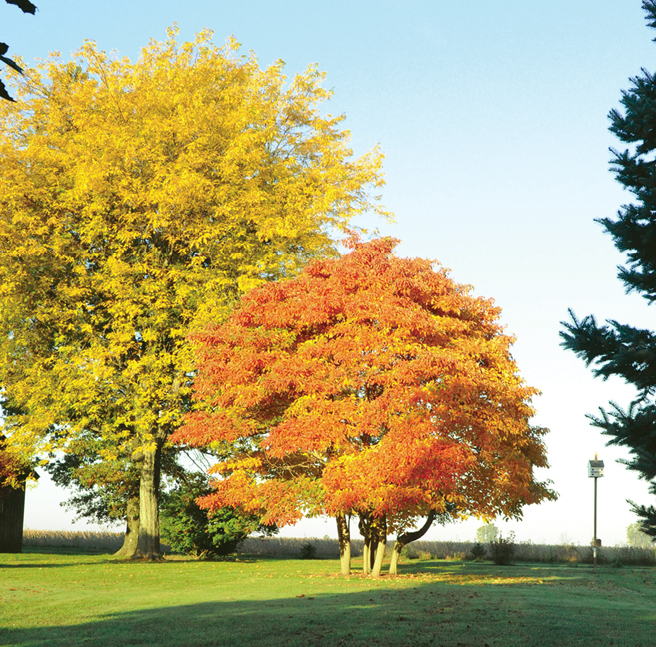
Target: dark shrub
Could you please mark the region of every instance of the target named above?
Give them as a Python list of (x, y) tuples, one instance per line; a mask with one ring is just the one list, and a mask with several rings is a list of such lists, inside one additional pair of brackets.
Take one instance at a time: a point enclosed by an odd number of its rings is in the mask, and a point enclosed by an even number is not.
[(300, 555), (301, 559), (315, 559), (317, 554), (317, 550), (315, 545), (309, 542), (305, 542), (301, 547), (300, 551)]
[(482, 543), (476, 542), (472, 547), (469, 554), (471, 559), (477, 561), (483, 560), (485, 558), (487, 551), (485, 547)]
[(515, 536), (512, 531), (505, 539), (501, 533), (496, 540), (490, 542), (489, 547), (490, 556), (496, 565), (507, 565), (511, 564), (515, 553), (515, 544), (514, 542)]
[(204, 558), (223, 556), (230, 554), (253, 532), (257, 531), (271, 535), (278, 530), (274, 527), (262, 526), (258, 517), (241, 514), (233, 508), (226, 508), (210, 513), (197, 505), (196, 499), (212, 492), (206, 474), (188, 474), (170, 491), (163, 496), (160, 527), (162, 541), (170, 546), (174, 552)]

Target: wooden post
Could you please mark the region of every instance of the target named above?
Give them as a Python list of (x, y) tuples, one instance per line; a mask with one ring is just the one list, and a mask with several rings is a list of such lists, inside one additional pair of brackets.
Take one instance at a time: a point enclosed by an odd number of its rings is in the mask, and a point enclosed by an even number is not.
[(598, 546), (599, 542), (597, 538), (597, 481), (599, 477), (603, 477), (604, 473), (604, 462), (599, 460), (596, 452), (594, 460), (588, 462), (588, 475), (590, 478), (594, 478), (594, 514), (593, 559), (593, 568), (597, 567)]
[(596, 568), (597, 566), (597, 480), (599, 480), (595, 476), (594, 481), (594, 532), (593, 543), (594, 541), (593, 550), (593, 567)]

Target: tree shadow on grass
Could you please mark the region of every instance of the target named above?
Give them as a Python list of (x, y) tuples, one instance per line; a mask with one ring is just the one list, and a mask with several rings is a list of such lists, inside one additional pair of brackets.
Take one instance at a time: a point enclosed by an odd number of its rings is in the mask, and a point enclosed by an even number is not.
[[(89, 561), (61, 561), (53, 562), (47, 561), (47, 555), (90, 557), (94, 558), (93, 563), (107, 565), (122, 565), (126, 563), (149, 563), (148, 560), (132, 559), (115, 555), (109, 552), (93, 552), (63, 549), (61, 550), (53, 549), (46, 551), (30, 550), (17, 555), (29, 555), (34, 559), (45, 556), (38, 561), (20, 561), (20, 557), (14, 563), (8, 563), (0, 560), (0, 569), (60, 568), (87, 565)], [(170, 564), (178, 564), (188, 562), (199, 562), (197, 558), (180, 555), (168, 554), (158, 563), (163, 565)], [(207, 561), (222, 562), (240, 562), (246, 564), (255, 563), (260, 560), (254, 556), (226, 556)]]
[(16, 563), (10, 564), (4, 563), (0, 563), (0, 570), (5, 569), (26, 569), (35, 568), (39, 569), (44, 568), (59, 568), (83, 565), (88, 563), (86, 562), (53, 563), (42, 562), (37, 563)]
[[(88, 565), (90, 561), (48, 561), (47, 558), (43, 559), (27, 561), (23, 561), (19, 559), (13, 562), (0, 561), (0, 570), (5, 569), (30, 569), (53, 568), (62, 568), (79, 566), (84, 565)], [(108, 553), (105, 559), (95, 559), (93, 563), (100, 564), (115, 563), (120, 561), (116, 558), (114, 558)], [(86, 553), (82, 554), (79, 553), (74, 556), (92, 556)], [(69, 552), (65, 555), (73, 556)], [(96, 553), (93, 557), (99, 557)]]
[(539, 585), (537, 579), (532, 583), (490, 584), (481, 586), (429, 581), (413, 587), (395, 587), (393, 582), (376, 582), (369, 590), (336, 594), (329, 593), (313, 594), (311, 581), (299, 596), (267, 600), (225, 600), (107, 614), (82, 624), (13, 629), (7, 617), (1, 619), (0, 645), (15, 647), (113, 647), (119, 645), (156, 645), (160, 647), (224, 647), (246, 646), (261, 647), (398, 646), (499, 647), (587, 646), (646, 647), (653, 644), (652, 625), (646, 614), (646, 605), (601, 599), (593, 591), (573, 598), (567, 591), (556, 591), (557, 586)]

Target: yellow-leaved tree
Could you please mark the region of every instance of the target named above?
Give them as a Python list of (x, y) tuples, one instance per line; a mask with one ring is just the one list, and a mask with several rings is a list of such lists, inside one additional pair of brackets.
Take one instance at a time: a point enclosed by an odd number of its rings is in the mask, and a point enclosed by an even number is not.
[(14, 415), (5, 415), (4, 432), (12, 448), (32, 457), (62, 449), (91, 433), (100, 440), (102, 460), (130, 459), (140, 469), (139, 538), (135, 556), (159, 558), (158, 495), (161, 453), (189, 405), (189, 387), (195, 371), (187, 335), (203, 322), (223, 319), (240, 294), (266, 281), (292, 276), (312, 258), (334, 253), (331, 231), (344, 231), (355, 216), (368, 210), (387, 215), (370, 192), (381, 185), (382, 153), (377, 148), (354, 160), (342, 117), (322, 116), (318, 106), (332, 95), (320, 86), (324, 75), (313, 65), (287, 83), (280, 61), (262, 70), (254, 56), (242, 56), (234, 39), (215, 47), (210, 30), (199, 33), (194, 42), (177, 43), (175, 27), (164, 42), (150, 41), (136, 63), (104, 53), (89, 41), (66, 63), (57, 55), (11, 79), (17, 102), (0, 104), (0, 388)]

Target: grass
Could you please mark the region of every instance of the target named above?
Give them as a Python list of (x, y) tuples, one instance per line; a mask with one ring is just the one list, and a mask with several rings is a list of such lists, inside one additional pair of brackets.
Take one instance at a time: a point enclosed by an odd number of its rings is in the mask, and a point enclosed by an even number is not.
[(602, 646), (633, 647), (654, 645), (654, 622), (656, 618), (656, 570), (649, 568), (570, 567), (539, 564), (498, 567), (482, 563), (446, 561), (414, 561), (402, 565), (400, 578), (372, 580), (357, 574), (347, 578), (337, 577), (338, 563), (332, 560), (304, 560), (257, 557), (221, 562), (202, 562), (175, 558), (159, 564), (128, 562), (101, 555), (28, 552), (16, 555), (0, 555), (0, 645), (30, 647), (153, 645), (165, 647), (253, 645), (259, 647), (414, 645), (461, 647)]

